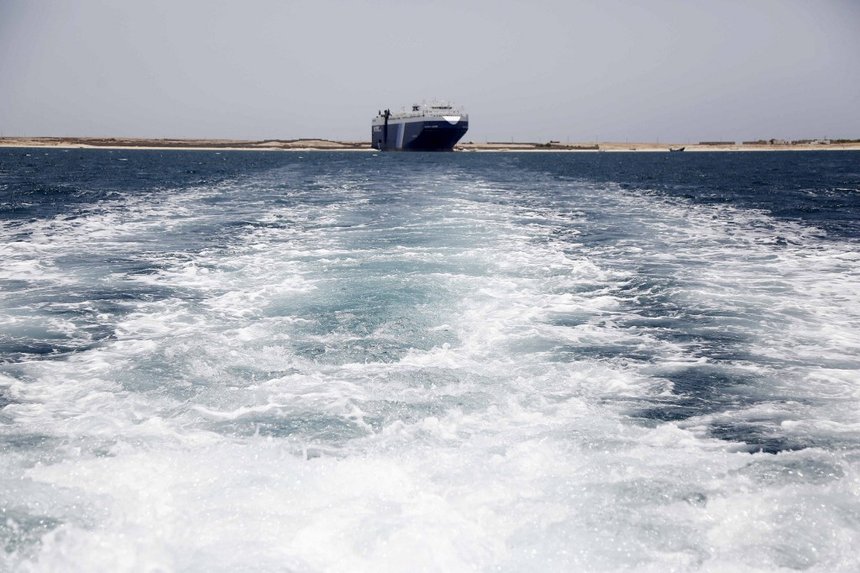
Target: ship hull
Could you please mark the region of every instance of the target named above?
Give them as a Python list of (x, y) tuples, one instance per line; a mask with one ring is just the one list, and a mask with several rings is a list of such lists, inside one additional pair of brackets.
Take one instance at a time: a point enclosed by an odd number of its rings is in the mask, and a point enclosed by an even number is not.
[(468, 119), (461, 119), (454, 123), (444, 119), (424, 118), (419, 120), (407, 121), (392, 120), (387, 123), (381, 122), (374, 122), (372, 126), (372, 147), (384, 151), (451, 151), (456, 143), (461, 139), (468, 129)]

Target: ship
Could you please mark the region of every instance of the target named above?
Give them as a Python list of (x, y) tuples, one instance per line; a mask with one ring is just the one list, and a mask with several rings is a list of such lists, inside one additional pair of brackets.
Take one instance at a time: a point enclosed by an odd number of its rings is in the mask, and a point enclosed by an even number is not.
[(410, 111), (392, 112), (388, 109), (379, 112), (372, 122), (371, 140), (373, 148), (383, 151), (451, 151), (456, 143), (461, 139), (468, 129), (468, 115), (458, 108), (448, 103), (414, 104)]

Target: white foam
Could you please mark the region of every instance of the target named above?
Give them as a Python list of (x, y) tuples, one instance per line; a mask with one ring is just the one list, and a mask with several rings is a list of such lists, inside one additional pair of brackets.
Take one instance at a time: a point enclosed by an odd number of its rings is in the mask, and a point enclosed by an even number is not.
[[(814, 231), (772, 220), (765, 215), (536, 176), (520, 187), (458, 171), (441, 178), (418, 171), (397, 184), (416, 197), (369, 206), (364, 189), (322, 172), (313, 182), (339, 195), (327, 206), (247, 199), (282, 182), (283, 172), (249, 176), (249, 181), (125, 201), (77, 219), (28, 222), (35, 245), (7, 244), (12, 260), (53, 289), (69, 283), (153, 289), (159, 296), (128, 301), (124, 310), (104, 313), (113, 336), (63, 359), (22, 361), (0, 374), (5, 431), (48, 442), (0, 455), (10, 470), (0, 492), (14, 527), (34, 533), (0, 558), (2, 566), (24, 570), (471, 570), (856, 570), (858, 533), (850, 517), (858, 509), (857, 333), (860, 283), (851, 249), (818, 239)], [(717, 365), (767, 383), (736, 391), (740, 403), (673, 422), (631, 419), (631, 411), (674, 400), (672, 376), (691, 368)], [(679, 311), (698, 313), (705, 327), (741, 336), (747, 354), (726, 361), (706, 354), (703, 342), (671, 337), (646, 313), (661, 295)], [(711, 427), (749, 424), (822, 445), (775, 455), (746, 452), (744, 444), (710, 435)], [(136, 254), (149, 272), (136, 275), (104, 265), (66, 265), (62, 260), (86, 239), (93, 257)], [(216, 230), (238, 210), (243, 222), (215, 242), (182, 243), (200, 229)], [(604, 217), (625, 231), (617, 241), (590, 241)], [(649, 268), (664, 283), (633, 289)], [(790, 239), (787, 249), (766, 241), (775, 233)], [(2, 307), (4, 324), (15, 324), (13, 309)], [(38, 251), (43, 267), (24, 264)], [(74, 326), (62, 320), (51, 327), (66, 332)]]

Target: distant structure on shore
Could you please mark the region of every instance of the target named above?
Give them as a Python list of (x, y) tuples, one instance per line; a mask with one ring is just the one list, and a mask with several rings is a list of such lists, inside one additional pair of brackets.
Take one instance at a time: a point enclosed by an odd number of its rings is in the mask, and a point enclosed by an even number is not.
[(388, 109), (382, 111), (372, 120), (371, 143), (373, 148), (383, 151), (393, 150), (400, 151), (450, 151), (468, 130), (468, 115), (458, 108), (446, 103), (434, 103), (430, 104), (412, 105), (411, 110), (393, 113)]
[[(772, 138), (768, 140), (763, 139), (759, 140), (743, 141), (743, 145), (829, 145), (834, 142), (828, 139), (807, 139), (789, 140)], [(858, 140), (839, 140), (835, 143), (853, 143)]]

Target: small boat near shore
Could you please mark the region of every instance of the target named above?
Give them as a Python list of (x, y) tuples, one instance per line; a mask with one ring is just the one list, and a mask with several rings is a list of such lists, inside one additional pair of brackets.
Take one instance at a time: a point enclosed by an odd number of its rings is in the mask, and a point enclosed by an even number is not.
[(669, 152), (681, 152), (685, 151), (685, 147), (683, 146), (681, 147), (674, 148), (670, 147), (669, 150)]

